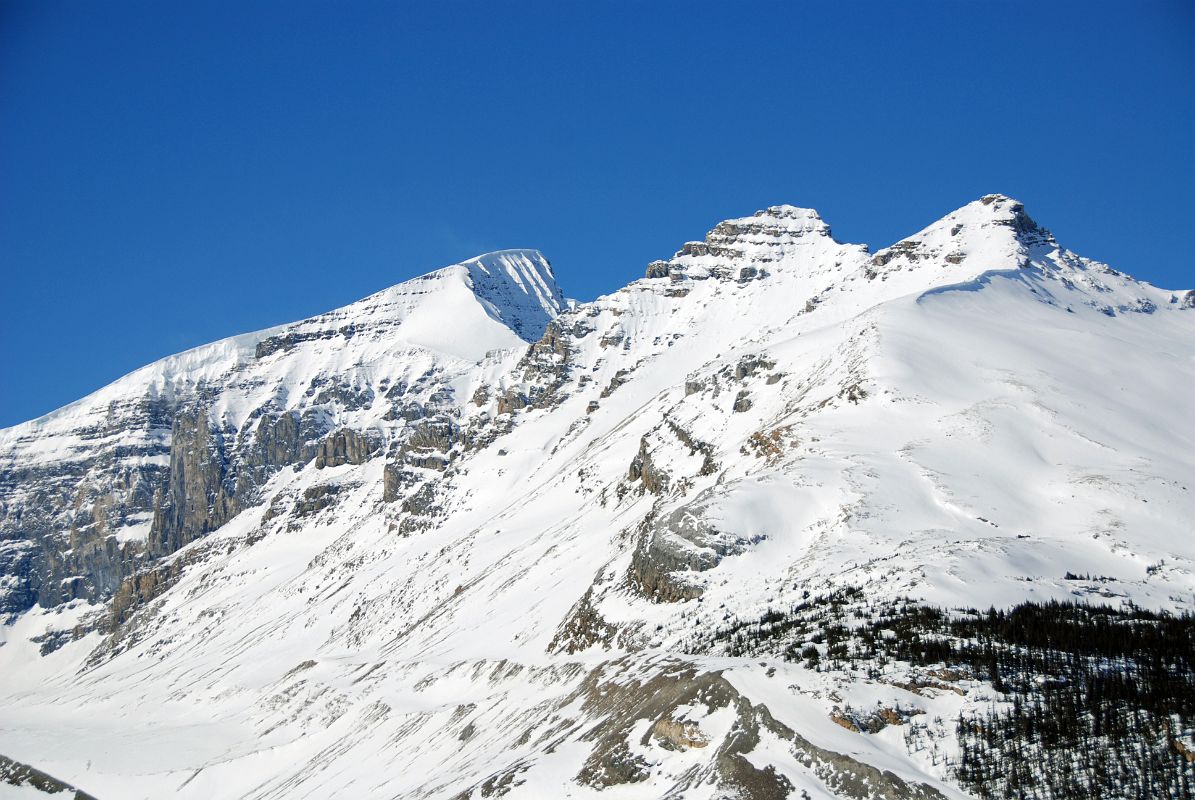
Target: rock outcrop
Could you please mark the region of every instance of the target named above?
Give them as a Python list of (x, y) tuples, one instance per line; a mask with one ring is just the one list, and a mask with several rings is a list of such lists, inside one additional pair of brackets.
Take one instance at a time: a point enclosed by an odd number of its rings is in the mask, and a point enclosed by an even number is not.
[(5, 784), (22, 790), (21, 797), (31, 797), (40, 794), (62, 798), (62, 800), (97, 800), (93, 796), (36, 768), (0, 755), (0, 784)]
[(677, 602), (701, 597), (702, 590), (692, 579), (692, 574), (707, 571), (717, 566), (724, 558), (743, 552), (753, 541), (720, 531), (705, 519), (706, 509), (714, 499), (713, 493), (706, 493), (657, 520), (651, 516), (642, 526), (631, 562), (629, 576), (630, 584), (644, 595), (656, 601)]

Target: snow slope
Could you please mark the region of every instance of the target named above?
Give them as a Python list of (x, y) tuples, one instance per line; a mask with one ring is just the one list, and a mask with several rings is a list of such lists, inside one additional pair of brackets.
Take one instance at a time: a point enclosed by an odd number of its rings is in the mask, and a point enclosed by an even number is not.
[[(313, 320), (220, 343), (151, 366), (53, 415), (0, 434), (7, 459), (71, 460), (100, 447), (77, 432), (125, 398), (215, 383), (203, 408), (210, 428), (251, 437), (264, 410), (331, 415), (317, 437), (348, 429), (378, 442), (363, 458), (297, 461), (269, 470), (239, 514), (177, 550), (142, 559), (109, 608), (85, 596), (12, 616), (0, 648), (0, 751), (104, 797), (803, 797), (964, 797), (940, 763), (906, 748), (907, 725), (863, 735), (833, 721), (839, 707), (911, 708), (947, 720), (991, 695), (978, 680), (919, 694), (897, 686), (902, 676), (818, 671), (779, 656), (730, 657), (711, 632), (837, 587), (961, 608), (1078, 597), (1175, 611), (1195, 608), (1195, 544), (1189, 535), (1195, 477), (1190, 419), (1195, 418), (1195, 294), (1160, 290), (1064, 250), (1011, 199), (990, 194), (883, 251), (837, 242), (816, 212), (784, 205), (726, 222), (618, 292), (569, 309), (538, 254), (511, 250), (438, 271)], [(177, 436), (155, 458), (178, 465)]]

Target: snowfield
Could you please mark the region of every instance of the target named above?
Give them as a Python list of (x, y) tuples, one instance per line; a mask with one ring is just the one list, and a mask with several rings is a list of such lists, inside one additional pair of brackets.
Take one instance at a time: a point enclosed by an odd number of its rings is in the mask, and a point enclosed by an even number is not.
[[(981, 676), (927, 677), (898, 662), (830, 670), (777, 649), (736, 656), (720, 632), (849, 587), (876, 604), (912, 601), (960, 611), (1066, 599), (1179, 613), (1195, 610), (1195, 292), (1161, 290), (1064, 249), (1012, 199), (989, 194), (879, 253), (837, 242), (816, 212), (784, 205), (724, 223), (630, 285), (587, 304), (566, 302), (545, 259), (534, 251), (504, 251), (430, 273), (316, 318), (218, 342), (150, 365), (59, 411), (0, 433), (0, 571), (10, 610), (0, 634), (0, 752), (103, 798), (482, 798), (969, 797), (947, 768), (957, 716), (996, 697)], [(938, 742), (928, 749), (910, 744), (918, 723)]]

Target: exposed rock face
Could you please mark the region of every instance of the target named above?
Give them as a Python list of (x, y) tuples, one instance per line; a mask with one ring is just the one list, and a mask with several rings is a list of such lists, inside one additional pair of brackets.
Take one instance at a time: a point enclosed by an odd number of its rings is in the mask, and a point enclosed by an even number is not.
[(363, 435), (350, 429), (344, 428), (324, 439), (316, 453), (315, 464), (317, 468), (332, 467), (348, 464), (363, 464), (370, 456), (378, 448)]
[[(276, 467), (303, 462), (310, 457), (306, 451), (308, 441), (318, 436), (312, 415), (302, 418), (296, 413), (291, 412), (275, 415), (263, 414), (254, 430), (253, 440), (245, 459), (247, 467)], [(255, 483), (263, 483), (266, 475), (254, 475)]]
[(234, 492), (226, 483), (227, 459), (221, 448), (221, 442), (208, 427), (206, 410), (194, 407), (176, 416), (172, 433), (171, 455), (166, 488), (156, 505), (151, 536), (151, 552), (159, 556), (173, 553), (190, 542), (221, 526), (241, 509)]
[(85, 457), (41, 458), (41, 432), (34, 427), (11, 438), (7, 451), (0, 451), (0, 614), (19, 611), (36, 603), (51, 607), (78, 597), (93, 599), (111, 594), (141, 548), (120, 539), (122, 529), (148, 527), (155, 492), (163, 481), (174, 404), (163, 398), (143, 398), (110, 402), (74, 431), (73, 447)]
[[(156, 499), (149, 553), (158, 557), (174, 552), (228, 522), (235, 515), (258, 500), (258, 489), (280, 468), (314, 462), (317, 469), (363, 463), (378, 449), (378, 445), (360, 433), (346, 427), (313, 441), (319, 430), (315, 415), (282, 414), (276, 417), (263, 415), (251, 434), (227, 437), (210, 428), (207, 410), (195, 406), (178, 414), (172, 433), (171, 455), (165, 488)], [(230, 451), (224, 448), (231, 437), (235, 443)]]
[(0, 572), (3, 576), (0, 580), (0, 614), (5, 616), (25, 610), (36, 603), (40, 583), (39, 576), (44, 573), (35, 569), (34, 558), (37, 551), (36, 545), (29, 542), (18, 540), (0, 541)]
[(441, 499), (442, 487), (435, 481), (430, 480), (420, 483), (416, 482), (418, 489), (406, 495), (399, 506), (403, 516), (398, 526), (398, 534), (407, 535), (432, 528), (436, 520), (444, 515)]
[(829, 227), (814, 210), (781, 205), (757, 212), (754, 216), (723, 221), (708, 233), (703, 242), (687, 242), (670, 260), (653, 262), (647, 269), (646, 278), (668, 278), (674, 283), (712, 278), (734, 281), (743, 284), (767, 277), (770, 265), (819, 240), (833, 241)]
[(706, 493), (659, 520), (649, 519), (643, 527), (630, 566), (629, 579), (632, 586), (649, 598), (663, 602), (676, 602), (701, 597), (702, 589), (687, 578), (686, 573), (697, 573), (712, 569), (728, 556), (743, 552), (754, 542), (719, 531), (703, 518), (713, 494)]
[(341, 493), (343, 488), (338, 484), (323, 484), (310, 487), (304, 491), (302, 498), (297, 502), (294, 511), (296, 517), (311, 516), (335, 505), (338, 497)]
[(442, 472), (450, 461), (454, 448), (460, 440), (460, 428), (450, 416), (440, 416), (425, 420), (415, 425), (400, 451), (405, 463), (409, 465)]
[(631, 370), (627, 369), (621, 369), (611, 379), (607, 386), (602, 389), (600, 396), (603, 399), (608, 397), (621, 386), (626, 384), (630, 379)]
[(400, 465), (391, 462), (384, 467), (383, 476), (383, 501), (386, 503), (391, 503), (399, 499), (403, 488), (402, 471)]
[(666, 261), (652, 261), (645, 270), (645, 278), (651, 279), (656, 278), (663, 278), (668, 277), (670, 270), (670, 264)]
[(695, 722), (673, 719), (670, 715), (657, 720), (650, 730), (651, 736), (661, 741), (663, 746), (682, 750), (694, 748), (703, 748), (709, 745), (709, 739), (703, 734), (699, 725)]
[(998, 208), (1002, 206), (1007, 209), (1007, 216), (996, 217), (995, 224), (1003, 225), (1012, 229), (1019, 239), (1027, 245), (1042, 244), (1052, 241), (1052, 236), (1049, 231), (1038, 225), (1026, 212), (1023, 204), (1002, 195), (986, 195), (980, 201), (985, 205), (993, 205)]
[(525, 395), (519, 391), (509, 390), (499, 396), (497, 403), (497, 414), (510, 414), (528, 407), (529, 403)]
[(742, 380), (748, 377), (754, 376), (757, 372), (775, 369), (775, 362), (761, 356), (752, 355), (743, 358), (734, 365), (733, 375), (735, 380)]
[(339, 337), (350, 339), (356, 332), (355, 326), (349, 324), (334, 330), (330, 329), (295, 331), (280, 335), (270, 337), (259, 342), (255, 348), (255, 358), (263, 359), (278, 352), (284, 352), (292, 350), (299, 344), (316, 340), (330, 340)]
[[(562, 398), (560, 393), (570, 374), (570, 358), (572, 351), (569, 340), (577, 335), (574, 329), (565, 327), (565, 322), (559, 319), (550, 322), (542, 338), (531, 346), (520, 364), (523, 379), (530, 387), (526, 404), (535, 408), (547, 408), (558, 404)], [(580, 328), (584, 332), (589, 332), (584, 328)]]
[[(787, 800), (794, 790), (792, 783), (770, 766), (756, 767), (752, 757), (764, 736), (774, 737), (807, 769), (817, 776), (838, 797), (854, 800), (944, 800), (944, 796), (932, 787), (907, 781), (892, 773), (814, 744), (775, 718), (766, 706), (752, 703), (718, 672), (704, 672), (682, 663), (665, 665), (641, 681), (605, 680), (603, 670), (596, 670), (587, 677), (582, 688), (583, 708), (588, 714), (604, 718), (585, 738), (593, 742), (591, 753), (577, 777), (578, 782), (598, 788), (637, 783), (650, 777), (651, 765), (643, 755), (653, 747), (710, 750), (708, 756), (675, 785), (669, 786), (661, 796), (680, 797), (699, 786), (713, 783), (725, 796), (759, 800)], [(735, 719), (728, 733), (715, 739), (702, 728), (702, 722), (687, 717), (696, 712), (705, 718), (721, 710), (729, 710)], [(633, 731), (645, 730), (632, 751)]]
[(189, 560), (184, 558), (157, 562), (136, 574), (125, 578), (111, 599), (110, 608), (110, 624), (113, 631), (119, 631), (121, 625), (130, 618), (137, 609), (160, 595), (174, 585)]
[(627, 474), (627, 480), (632, 483), (639, 482), (644, 490), (653, 494), (661, 494), (668, 486), (668, 473), (656, 465), (652, 460), (646, 437), (641, 440), (639, 450), (629, 466)]
[(593, 591), (591, 586), (572, 609), (547, 649), (551, 652), (575, 653), (596, 645), (607, 645), (612, 644), (618, 629), (603, 618), (593, 605)]

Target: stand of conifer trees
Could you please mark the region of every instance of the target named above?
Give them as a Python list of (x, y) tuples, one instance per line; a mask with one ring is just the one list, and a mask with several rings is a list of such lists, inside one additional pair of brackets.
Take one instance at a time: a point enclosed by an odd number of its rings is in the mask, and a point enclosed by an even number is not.
[[(950, 668), (990, 683), (998, 698), (986, 709), (962, 715), (954, 726), (961, 753), (948, 767), (963, 788), (979, 797), (1033, 800), (1088, 800), (1092, 798), (1195, 798), (1195, 618), (1138, 609), (1056, 602), (1022, 604), (1008, 610), (947, 612), (909, 602), (872, 606), (858, 589), (846, 589), (825, 597), (807, 599), (783, 611), (770, 611), (757, 620), (736, 621), (693, 646), (700, 651), (750, 656), (782, 654), (820, 669), (877, 668), (893, 660), (921, 667)], [(823, 645), (824, 655), (806, 643)]]

